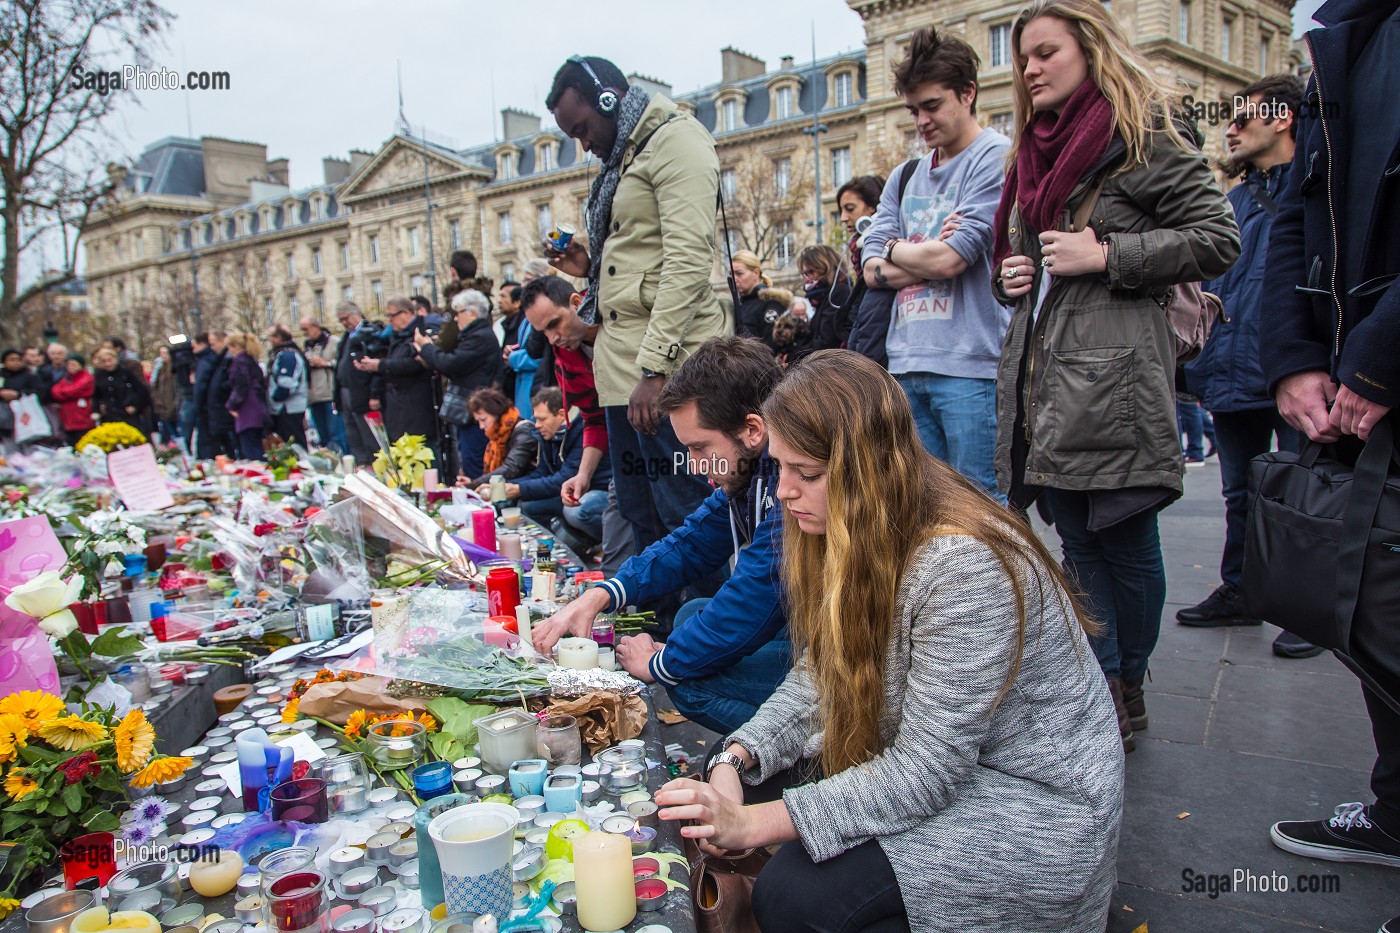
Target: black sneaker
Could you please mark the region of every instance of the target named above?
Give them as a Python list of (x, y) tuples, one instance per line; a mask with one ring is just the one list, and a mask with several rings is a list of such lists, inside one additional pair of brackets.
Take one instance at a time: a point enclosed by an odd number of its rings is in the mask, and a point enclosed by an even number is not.
[(1321, 654), (1325, 649), (1311, 643), (1291, 632), (1282, 631), (1272, 644), (1272, 651), (1276, 656), (1293, 659), (1302, 659), (1314, 657)]
[(1269, 833), (1274, 844), (1285, 851), (1308, 857), (1337, 862), (1357, 862), (1400, 867), (1400, 838), (1377, 825), (1370, 817), (1371, 808), (1356, 801), (1336, 806), (1333, 817), (1327, 820), (1283, 822), (1275, 823)]
[(1216, 627), (1242, 625), (1262, 625), (1262, 620), (1246, 616), (1238, 590), (1226, 583), (1218, 587), (1204, 600), (1195, 606), (1180, 610), (1175, 614), (1179, 623), (1195, 627)]
[(1379, 929), (1378, 933), (1400, 933), (1400, 916), (1397, 916), (1386, 923)]

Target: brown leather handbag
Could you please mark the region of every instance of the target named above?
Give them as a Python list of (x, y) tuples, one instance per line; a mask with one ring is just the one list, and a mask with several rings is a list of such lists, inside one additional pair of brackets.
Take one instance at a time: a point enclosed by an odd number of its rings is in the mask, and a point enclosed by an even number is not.
[(752, 892), (756, 877), (771, 857), (766, 850), (759, 849), (719, 856), (700, 854), (692, 848), (691, 841), (686, 840), (691, 857), (690, 887), (695, 908), (697, 933), (761, 933), (752, 911)]

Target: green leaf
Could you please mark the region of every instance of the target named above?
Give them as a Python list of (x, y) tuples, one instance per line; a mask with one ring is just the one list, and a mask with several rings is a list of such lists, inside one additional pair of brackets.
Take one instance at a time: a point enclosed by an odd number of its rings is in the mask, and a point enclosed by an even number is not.
[(61, 799), (65, 807), (71, 812), (75, 812), (81, 809), (82, 803), (83, 793), (79, 784), (69, 784), (64, 787), (61, 795)]
[(102, 810), (90, 819), (83, 819), (84, 826), (91, 832), (112, 832), (120, 826), (120, 819), (110, 810)]
[(91, 644), (91, 653), (107, 657), (119, 657), (134, 654), (144, 646), (140, 638), (124, 634), (126, 630), (124, 626), (106, 628)]
[(59, 753), (36, 745), (30, 744), (19, 750), (19, 755), (28, 764), (55, 763), (68, 757), (67, 753)]
[(86, 636), (79, 629), (75, 629), (58, 642), (70, 656), (79, 660), (83, 660), (91, 656), (92, 650)]
[(444, 761), (452, 762), (465, 755), (465, 749), (455, 736), (446, 732), (439, 732), (429, 735), (429, 743), (436, 757)]

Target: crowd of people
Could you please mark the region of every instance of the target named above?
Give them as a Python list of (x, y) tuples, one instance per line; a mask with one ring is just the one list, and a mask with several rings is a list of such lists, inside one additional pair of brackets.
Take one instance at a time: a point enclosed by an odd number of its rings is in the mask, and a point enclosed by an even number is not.
[[(1394, 3), (1334, 0), (1319, 12), (1312, 83), (1273, 74), (1241, 90), (1225, 133), (1227, 196), (1179, 99), (1097, 0), (1033, 0), (1011, 27), (1015, 116), (1010, 138), (978, 121), (978, 55), (956, 35), (929, 28), (914, 33), (893, 80), (929, 153), (881, 176), (852, 177), (836, 195), (848, 247), (810, 246), (797, 257), (803, 294), (775, 286), (754, 252), (731, 255), (733, 307), (713, 287), (719, 161), (711, 134), (675, 102), (632, 85), (610, 60), (576, 56), (559, 68), (545, 103), (562, 129), (598, 159), (584, 231), (499, 287), (480, 277), (470, 252), (452, 254), (446, 309), (417, 296), (391, 298), (379, 323), (344, 301), (336, 335), (311, 318), (258, 336), (209, 332), (162, 351), (147, 373), (116, 338), (93, 355), (94, 372), (62, 348), (4, 351), (0, 399), (37, 394), (67, 437), (112, 419), (184, 437), (198, 455), (260, 456), (266, 438), (316, 439), (367, 463), (379, 418), (389, 439), (421, 434), (449, 475), (499, 497), (600, 552), (607, 579), (535, 629), (538, 650), (589, 632), (595, 614), (637, 605), (657, 610), (658, 630), (620, 641), (618, 663), (641, 680), (664, 683), (681, 713), (719, 733), (702, 782), (676, 781), (658, 795), (662, 818), (688, 821), (681, 832), (711, 852), (783, 844), (758, 879), (752, 906), (762, 929), (1103, 930), (1114, 887), (1126, 756), (1149, 723), (1145, 685), (1166, 599), (1158, 514), (1182, 494), (1185, 462), (1202, 459), (1192, 414), (1211, 414), (1227, 513), (1220, 588), (1176, 617), (1190, 626), (1252, 625), (1241, 591), (1247, 471), (1253, 456), (1310, 440), (1357, 448), (1392, 410), (1400, 383), (1400, 242), (1386, 221), (1400, 206), (1393, 163), (1400, 120), (1382, 98), (1400, 88)], [(1344, 804), (1332, 817), (1273, 825), (1274, 844), (1300, 856), (1400, 865), (1400, 680), (1364, 685), (1378, 751), (1371, 804)], [(1225, 308), (1204, 342), (1172, 321), (1209, 322), (1199, 283)], [(1032, 509), (1056, 528), (1064, 559), (1055, 560), (1031, 528)], [(1332, 117), (1316, 104), (1322, 83), (1357, 100)], [(1286, 632), (1273, 648), (1285, 658), (1321, 650)]]

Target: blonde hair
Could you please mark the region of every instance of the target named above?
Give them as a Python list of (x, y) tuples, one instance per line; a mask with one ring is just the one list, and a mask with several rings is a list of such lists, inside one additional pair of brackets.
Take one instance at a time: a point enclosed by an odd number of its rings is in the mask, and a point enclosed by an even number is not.
[(110, 358), (114, 360), (118, 360), (117, 354), (113, 350), (105, 348), (100, 348), (92, 354), (91, 359), (95, 365), (105, 359)]
[(908, 399), (896, 380), (879, 365), (850, 350), (821, 350), (791, 368), (765, 404), (763, 414), (769, 430), (800, 455), (823, 465), (826, 476), (827, 523), (825, 535), (804, 534), (790, 514), (785, 517), (782, 574), (788, 600), (787, 614), (796, 656), (803, 657), (818, 698), (824, 772), (829, 776), (870, 760), (884, 749), (879, 726), (885, 703), (886, 658), (902, 580), (917, 548), (939, 534), (967, 534), (987, 546), (1010, 579), (1015, 601), (1016, 638), (1010, 659), (987, 658), (988, 665), (1009, 661), (1009, 671), (995, 703), (1009, 692), (1020, 668), (1030, 604), (1044, 610), (1048, 599), (1057, 599), (1068, 619), (1090, 630), (1057, 563), (1028, 525), (997, 504), (948, 465), (928, 454), (920, 443)]
[(1120, 171), (1147, 164), (1150, 153), (1150, 135), (1160, 128), (1182, 149), (1194, 148), (1175, 126), (1171, 115), (1181, 102), (1181, 94), (1156, 75), (1151, 64), (1132, 44), (1119, 23), (1100, 0), (1035, 0), (1017, 16), (1012, 27), (1011, 41), (1015, 134), (1007, 157), (1009, 165), (1015, 166), (1019, 147), (1033, 112), (1024, 72), (1028, 60), (1021, 52), (1021, 36), (1029, 22), (1047, 15), (1064, 21), (1088, 63), (1089, 76), (1113, 107), (1114, 128), (1126, 145), (1127, 157)]
[(732, 263), (737, 263), (744, 266), (757, 274), (764, 285), (771, 285), (773, 281), (763, 272), (760, 259), (752, 250), (742, 249), (732, 253)]
[(230, 351), (243, 352), (254, 357), (259, 357), (262, 352), (262, 344), (254, 334), (246, 332), (239, 332), (227, 335), (226, 348)]

